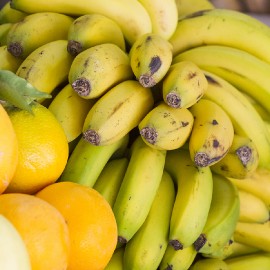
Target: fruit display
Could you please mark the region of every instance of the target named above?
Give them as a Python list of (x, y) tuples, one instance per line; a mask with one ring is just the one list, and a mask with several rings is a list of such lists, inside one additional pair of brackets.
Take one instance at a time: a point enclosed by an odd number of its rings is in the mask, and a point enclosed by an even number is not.
[(237, 270), (270, 270), (270, 27), (240, 10), (225, 9), (208, 0), (76, 0), (38, 0), (10, 0), (0, 10), (0, 244), (6, 248), (0, 254), (0, 270)]

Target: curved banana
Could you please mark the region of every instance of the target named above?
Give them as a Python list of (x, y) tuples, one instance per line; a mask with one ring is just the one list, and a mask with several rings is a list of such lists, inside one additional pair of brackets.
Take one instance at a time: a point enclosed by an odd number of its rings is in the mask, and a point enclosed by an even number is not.
[(152, 23), (149, 15), (140, 2), (136, 0), (117, 0), (113, 2), (106, 0), (99, 0), (98, 2), (94, 0), (79, 0), (75, 1), (71, 0), (54, 0), (53, 3), (46, 0), (39, 0), (38, 6), (34, 0), (12, 0), (11, 7), (28, 13), (34, 13), (47, 11), (68, 14), (76, 17), (82, 15), (95, 13), (104, 15), (118, 23), (121, 28), (128, 43), (133, 44), (141, 34), (152, 32)]
[(7, 45), (2, 45), (4, 46), (0, 46), (0, 60), (1, 58), (0, 65), (0, 70), (7, 70), (11, 71), (15, 73), (16, 71), (19, 67), (23, 61), (24, 60), (15, 57), (9, 53), (7, 49)]
[(130, 160), (120, 188), (113, 207), (113, 211), (115, 216), (118, 228), (118, 245), (126, 244), (132, 238), (142, 225), (147, 217), (148, 214), (162, 178), (166, 155), (166, 151), (158, 150), (152, 148), (144, 143), (144, 142), (139, 135), (132, 144)]
[(152, 109), (154, 102), (151, 90), (142, 86), (136, 80), (126, 80), (112, 88), (100, 98), (97, 101), (90, 110), (86, 117), (83, 128), (83, 138), (93, 145), (108, 145), (118, 140), (137, 126), (144, 116)]
[(158, 0), (153, 1), (151, 0), (139, 0), (139, 1), (144, 7), (148, 13), (150, 17), (152, 24), (152, 33), (157, 34), (164, 38), (168, 40), (173, 34), (176, 28), (178, 20), (178, 11), (177, 6), (175, 0), (166, 0), (168, 1)]
[(172, 65), (165, 76), (162, 83), (162, 88), (163, 100), (170, 106), (177, 108), (187, 108), (191, 106), (197, 102), (204, 94), (208, 86), (208, 82), (202, 70), (194, 63), (190, 61), (181, 61)]
[(123, 158), (113, 159), (109, 160), (106, 164), (102, 170), (93, 187), (96, 190), (106, 199), (109, 204), (113, 207), (116, 198), (126, 171), (128, 164), (129, 160), (125, 157), (121, 157)]
[(129, 52), (130, 60), (130, 64), (133, 72), (136, 78), (142, 86), (147, 87), (152, 87), (161, 81), (166, 74), (170, 67), (172, 60), (172, 48), (170, 43), (164, 38), (157, 34), (151, 33), (147, 33), (137, 38), (137, 39), (132, 46)]
[[(223, 108), (227, 113), (230, 117), (234, 127), (235, 133), (240, 135), (249, 137), (252, 140), (256, 147), (259, 155), (259, 167), (265, 167), (270, 169), (270, 139), (264, 122), (256, 110), (245, 96), (236, 88), (225, 80), (218, 76), (214, 74), (209, 72), (205, 72), (208, 82), (208, 88), (204, 95), (204, 98), (211, 100)], [(247, 122), (246, 119), (250, 119)]]
[(129, 58), (127, 54), (115, 44), (109, 43), (104, 43), (89, 48), (83, 51), (76, 56), (75, 57), (70, 68), (68, 79), (73, 88), (81, 97), (86, 99), (99, 97), (115, 85), (123, 81), (134, 78), (129, 62)]
[(216, 163), (211, 166), (211, 170), (216, 173), (229, 177), (241, 179), (245, 178), (256, 170), (259, 164), (259, 156), (258, 151), (254, 143), (250, 138), (236, 134), (234, 134), (233, 142), (227, 154), (220, 160)]
[(22, 20), (27, 14), (27, 13), (21, 11), (13, 8), (11, 8), (11, 1), (6, 1), (6, 2), (0, 10), (0, 24), (9, 23), (15, 23)]
[[(173, 35), (169, 40), (173, 47), (173, 54), (174, 56), (191, 48), (207, 45), (212, 45), (214, 44), (234, 47), (248, 52), (267, 62), (270, 62), (270, 54), (268, 49), (270, 45), (270, 30), (269, 26), (248, 14), (233, 10), (213, 8), (215, 9), (201, 11), (191, 15), (180, 19)], [(194, 29), (196, 29), (196, 34), (194, 34)]]
[(184, 145), (187, 141), (191, 132), (193, 125), (193, 116), (189, 110), (185, 108), (173, 108), (169, 106), (164, 102), (161, 102), (153, 108), (141, 121), (138, 126), (140, 134), (145, 143), (152, 147), (162, 150), (171, 150), (176, 149)]
[(7, 36), (9, 32), (9, 31), (13, 25), (13, 23), (3, 23), (5, 24), (0, 24), (0, 46), (8, 45), (7, 44)]
[(64, 14), (51, 12), (38, 12), (40, 13), (30, 14), (24, 17), (22, 21), (14, 23), (7, 36), (7, 42), (8, 50), (13, 56), (25, 59), (28, 55), (41, 46), (45, 44), (56, 40), (67, 39), (68, 30), (71, 25), (73, 21), (73, 18)]
[(64, 130), (69, 143), (74, 140), (81, 134), (85, 118), (86, 118), (87, 114), (92, 106), (94, 105), (95, 101), (94, 99), (88, 100), (84, 99), (77, 95), (77, 94), (73, 89), (69, 83), (62, 88), (60, 90), (53, 99), (49, 105), (48, 108), (56, 117), (60, 123)]
[(224, 260), (216, 258), (207, 258), (205, 259), (200, 259), (195, 262), (189, 269), (190, 270), (230, 270), (228, 266)]
[(115, 157), (122, 157), (125, 153), (128, 144), (129, 138), (128, 134), (114, 143), (109, 145), (103, 146), (95, 146), (91, 144), (81, 137), (70, 155), (64, 170), (59, 180), (60, 181), (69, 181), (78, 183), (87, 186), (91, 187), (94, 185), (103, 169), (109, 160)]
[(227, 259), (240, 256), (256, 253), (262, 251), (258, 248), (256, 248), (252, 246), (247, 245), (242, 243), (236, 242), (238, 241), (233, 241), (231, 244), (231, 254), (226, 258), (224, 259)]
[(192, 129), (189, 140), (189, 150), (191, 158), (196, 165), (200, 167), (210, 166), (216, 163), (224, 157), (228, 152), (232, 144), (234, 136), (234, 128), (231, 120), (228, 114), (224, 111), (222, 107), (216, 103), (207, 99), (201, 98), (198, 102), (189, 108), (194, 117), (193, 129)]
[(119, 25), (114, 21), (106, 16), (99, 14), (85, 14), (75, 19), (69, 28), (67, 39), (68, 39), (68, 43), (67, 48), (68, 52), (73, 55), (77, 55), (82, 51), (93, 46), (105, 43), (111, 43), (116, 45), (120, 47), (124, 52), (126, 49), (125, 39), (121, 29)]
[(187, 150), (180, 148), (179, 149), (168, 151), (166, 157), (165, 168), (174, 180), (177, 187), (177, 193), (174, 205), (170, 222), (169, 242), (174, 248), (176, 250), (182, 249), (191, 245), (200, 235), (205, 225), (210, 207), (213, 187), (212, 175), (209, 167), (196, 167), (191, 159)]
[(104, 269), (105, 270), (124, 270), (123, 265), (123, 257), (125, 248), (123, 247), (122, 247), (115, 249), (115, 250), (109, 262)]
[(240, 207), (238, 192), (237, 188), (229, 181), (224, 177), (220, 175), (213, 174), (213, 192), (211, 204), (209, 212), (205, 226), (201, 234), (198, 238), (193, 244), (196, 250), (200, 253), (207, 256), (211, 256), (212, 253), (217, 251), (223, 248), (229, 243), (234, 233), (237, 222), (238, 222)]
[(67, 40), (57, 40), (45, 44), (35, 50), (23, 61), (19, 67), (16, 72), (17, 75), (27, 80), (31, 84), (41, 91), (47, 93), (51, 94), (56, 87), (67, 82), (68, 78), (68, 74), (73, 60), (73, 58), (67, 51)]
[(163, 171), (162, 179), (146, 219), (140, 228), (126, 245), (124, 255), (124, 270), (142, 270), (140, 269), (148, 270), (157, 269), (162, 259), (168, 244), (168, 236), (170, 219), (175, 197), (175, 190), (173, 181), (170, 175), (165, 171)]

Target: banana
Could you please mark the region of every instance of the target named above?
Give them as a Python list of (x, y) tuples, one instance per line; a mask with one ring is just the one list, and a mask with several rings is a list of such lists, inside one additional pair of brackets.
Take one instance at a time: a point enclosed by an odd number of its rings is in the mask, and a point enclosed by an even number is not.
[(94, 0), (79, 0), (75, 1), (71, 0), (55, 0), (53, 3), (46, 0), (39, 0), (38, 6), (34, 0), (12, 0), (11, 4), (12, 8), (20, 10), (29, 13), (34, 13), (47, 11), (56, 12), (67, 14), (77, 17), (82, 15), (94, 13), (104, 15), (118, 23), (122, 30), (126, 40), (129, 44), (133, 44), (138, 37), (143, 34), (152, 32), (152, 25), (150, 17), (148, 13), (139, 1), (135, 0), (116, 0), (112, 3), (107, 0), (99, 0), (98, 2)]
[(69, 28), (68, 35), (68, 42), (67, 49), (72, 55), (76, 55), (88, 48), (101, 44), (106, 43), (111, 43), (116, 45), (124, 51), (126, 50), (125, 38), (121, 29), (119, 25), (114, 21), (106, 16), (99, 14), (85, 14), (75, 19)]
[(270, 139), (264, 122), (256, 110), (245, 96), (236, 88), (225, 80), (218, 76), (212, 73), (204, 71), (206, 75), (208, 82), (208, 88), (204, 95), (204, 98), (211, 100), (222, 107), (227, 113), (230, 117), (234, 127), (235, 133), (240, 135), (249, 137), (252, 140), (256, 147), (259, 155), (259, 167), (263, 167), (270, 168)]
[(238, 241), (233, 241), (231, 244), (231, 253), (226, 259), (232, 258), (245, 255), (256, 253), (262, 251), (258, 248), (254, 248), (256, 247), (250, 246), (242, 243), (236, 242)]
[(225, 261), (221, 259), (215, 258), (208, 258), (204, 259), (200, 259), (195, 262), (189, 269), (190, 270), (229, 270), (229, 268)]
[(232, 144), (234, 136), (234, 128), (231, 120), (228, 114), (224, 111), (222, 107), (216, 103), (207, 99), (201, 98), (198, 102), (189, 108), (194, 117), (193, 129), (192, 129), (189, 140), (189, 150), (191, 158), (196, 165), (196, 166), (201, 167), (210, 166), (216, 163), (224, 157), (228, 152)]
[(140, 228), (126, 245), (124, 255), (124, 269), (127, 270), (131, 269), (134, 270), (156, 270), (158, 267), (162, 259), (168, 244), (168, 236), (170, 220), (172, 210), (175, 198), (175, 190), (173, 181), (170, 175), (165, 171), (163, 171), (162, 179), (146, 219)]
[(31, 84), (41, 91), (46, 93), (51, 94), (56, 87), (62, 84), (67, 83), (69, 70), (73, 60), (73, 58), (67, 51), (67, 40), (57, 40), (45, 44), (35, 50), (23, 61), (19, 67), (16, 72), (17, 75), (27, 80)]
[(19, 57), (24, 59), (32, 52), (41, 46), (45, 44), (56, 40), (67, 39), (68, 30), (71, 25), (73, 21), (73, 18), (64, 14), (51, 12), (39, 12), (41, 13), (30, 14), (24, 17), (20, 22), (14, 23), (7, 36), (7, 46), (9, 52), (16, 57)]
[(168, 40), (173, 34), (176, 28), (178, 20), (178, 11), (177, 6), (175, 0), (166, 0), (168, 1), (158, 0), (153, 1), (151, 0), (139, 0), (139, 1), (144, 7), (148, 13), (150, 17), (152, 24), (152, 33), (160, 35), (163, 38)]
[(96, 190), (105, 198), (112, 208), (113, 206), (116, 198), (122, 182), (125, 173), (127, 168), (128, 164), (129, 161), (127, 157), (121, 157), (123, 158), (113, 159), (109, 160), (106, 164), (102, 170), (93, 187)]
[(24, 60), (15, 57), (9, 53), (7, 49), (7, 45), (2, 45), (4, 46), (0, 46), (0, 60), (1, 58), (0, 65), (0, 70), (8, 70), (15, 73), (16, 71), (19, 67), (23, 61)]
[(191, 106), (197, 102), (204, 94), (207, 88), (208, 84), (207, 80), (203, 72), (197, 65), (190, 61), (181, 61), (172, 65), (165, 76), (163, 80), (162, 87), (163, 100), (170, 106), (177, 108), (187, 108)]
[(117, 157), (121, 157), (125, 154), (127, 147), (129, 139), (128, 134), (114, 143), (109, 145), (103, 146), (95, 146), (91, 144), (81, 137), (78, 143), (77, 143), (68, 160), (65, 168), (59, 180), (60, 181), (69, 181), (78, 183), (86, 186), (93, 187), (103, 169), (109, 160)]
[(140, 134), (145, 143), (152, 147), (162, 150), (171, 150), (176, 149), (184, 145), (188, 139), (192, 129), (193, 125), (193, 116), (189, 110), (185, 108), (175, 108), (168, 106), (165, 102), (161, 102), (153, 108), (141, 121), (138, 126)]
[(9, 23), (15, 23), (22, 20), (27, 14), (26, 13), (16, 9), (11, 8), (11, 1), (6, 1), (6, 2), (0, 10), (0, 24)]
[(179, 149), (168, 151), (166, 157), (165, 168), (174, 180), (177, 187), (177, 193), (174, 205), (170, 222), (169, 243), (176, 250), (182, 249), (191, 245), (200, 235), (205, 225), (210, 207), (213, 187), (212, 175), (209, 167), (197, 167), (190, 158), (189, 153), (187, 150), (180, 148)]
[(132, 144), (132, 149), (130, 155), (130, 160), (120, 188), (114, 204), (113, 209), (118, 228), (118, 245), (126, 244), (132, 238), (142, 225), (146, 219), (159, 186), (163, 173), (166, 155), (166, 151), (154, 149), (146, 144), (139, 135)]
[(224, 177), (220, 175), (213, 174), (213, 192), (211, 204), (209, 212), (205, 226), (203, 229), (201, 234), (198, 238), (193, 244), (196, 250), (200, 253), (207, 256), (211, 256), (211, 254), (216, 252), (221, 249), (228, 244), (233, 236), (235, 229), (237, 223), (239, 218), (240, 205), (238, 191), (236, 187), (229, 181)]
[(83, 138), (93, 145), (108, 145), (118, 140), (137, 126), (144, 116), (151, 110), (154, 105), (153, 97), (150, 89), (142, 86), (135, 80), (126, 80), (112, 88), (101, 97), (100, 97), (87, 114), (83, 128)]
[(211, 166), (211, 170), (216, 173), (221, 174), (227, 177), (242, 179), (246, 178), (250, 174), (254, 172), (257, 168), (259, 163), (259, 157), (257, 149), (254, 143), (248, 137), (239, 135), (238, 134), (234, 134), (233, 142), (227, 154), (223, 158), (213, 165)]
[(7, 45), (7, 36), (9, 31), (13, 25), (13, 23), (3, 23), (5, 24), (0, 24), (0, 46)]
[[(173, 35), (169, 40), (173, 47), (173, 56), (192, 48), (207, 45), (220, 45), (229, 46), (246, 51), (267, 62), (270, 62), (270, 54), (268, 49), (270, 45), (270, 30), (269, 26), (248, 14), (233, 10), (213, 8), (215, 9), (202, 11), (180, 19)], [(194, 34), (194, 29), (196, 29), (196, 34)]]
[(115, 44), (106, 43), (93, 46), (83, 51), (75, 57), (70, 68), (68, 79), (74, 90), (83, 98), (89, 99), (92, 98), (98, 98), (115, 85), (123, 81), (134, 78), (129, 62), (129, 58), (127, 54)]
[(193, 246), (192, 245), (181, 250), (176, 250), (170, 245), (168, 245), (164, 255), (158, 269), (161, 270), (174, 270), (172, 269), (179, 270), (188, 270), (194, 261), (196, 257), (197, 253)]
[(60, 123), (64, 130), (69, 143), (74, 140), (81, 134), (85, 118), (91, 107), (94, 105), (95, 101), (94, 99), (88, 100), (84, 99), (77, 95), (77, 94), (73, 89), (70, 84), (66, 84), (56, 95), (53, 99), (48, 107), (49, 110), (55, 115), (57, 119)]
[(147, 87), (152, 87), (161, 81), (166, 74), (170, 67), (172, 60), (172, 48), (170, 43), (164, 38), (157, 34), (151, 33), (147, 33), (137, 38), (137, 40), (133, 44), (129, 52), (130, 61), (130, 65), (134, 74), (136, 78), (142, 86)]
[(105, 270), (124, 270), (123, 265), (123, 257), (125, 248), (123, 247), (122, 247), (115, 249), (115, 250), (109, 262), (104, 269)]
[[(270, 63), (251, 54), (243, 50), (227, 46), (217, 45), (208, 45), (206, 46), (196, 47), (181, 53), (174, 57), (173, 63), (186, 60), (187, 61), (192, 61), (200, 67), (200, 68), (218, 75), (226, 80), (240, 90), (249, 95), (260, 104), (270, 113), (269, 101), (270, 99), (270, 92), (268, 84), (270, 69)], [(244, 79), (242, 78), (247, 78), (252, 84), (250, 87), (248, 83), (243, 83)], [(236, 81), (233, 74), (237, 74), (242, 80)], [(256, 88), (254, 89), (253, 84)]]

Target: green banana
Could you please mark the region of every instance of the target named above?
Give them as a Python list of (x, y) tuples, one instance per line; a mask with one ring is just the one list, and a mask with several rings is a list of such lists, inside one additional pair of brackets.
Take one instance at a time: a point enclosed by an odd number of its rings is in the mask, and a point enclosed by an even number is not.
[(172, 210), (175, 198), (175, 190), (173, 181), (170, 175), (165, 170), (163, 173), (162, 178), (149, 212), (146, 219), (140, 228), (126, 245), (124, 255), (124, 269), (127, 270), (131, 269), (134, 270), (156, 270), (158, 267), (162, 259), (168, 244), (168, 236), (170, 220)]
[(27, 14), (27, 13), (21, 11), (13, 8), (11, 8), (11, 1), (6, 1), (6, 2), (0, 10), (0, 24), (9, 23), (15, 23), (22, 20)]
[(200, 259), (195, 262), (190, 268), (189, 270), (230, 270), (229, 267), (224, 260), (216, 258), (207, 258), (205, 259)]
[(132, 238), (142, 225), (148, 214), (162, 178), (166, 155), (166, 151), (158, 150), (146, 145), (139, 135), (131, 145), (130, 160), (120, 188), (113, 207), (113, 211), (115, 216), (118, 228), (118, 245), (126, 244)]
[(168, 151), (166, 157), (165, 168), (174, 180), (177, 187), (177, 193), (170, 222), (169, 242), (174, 248), (176, 250), (182, 249), (191, 245), (200, 235), (206, 223), (212, 198), (212, 192), (213, 186), (212, 175), (209, 167), (196, 167), (190, 157), (189, 153), (186, 149), (179, 148), (179, 149)]
[(226, 259), (236, 257), (244, 255), (252, 254), (254, 253), (262, 251), (258, 248), (241, 243), (237, 242), (238, 241), (233, 241), (231, 244), (231, 254)]
[(13, 25), (13, 23), (3, 23), (5, 24), (0, 24), (0, 46), (7, 45), (7, 36), (9, 32), (9, 31)]
[(123, 260), (124, 250), (125, 248), (123, 247), (122, 247), (115, 249), (115, 250), (109, 262), (105, 268), (104, 270), (124, 270), (123, 265)]

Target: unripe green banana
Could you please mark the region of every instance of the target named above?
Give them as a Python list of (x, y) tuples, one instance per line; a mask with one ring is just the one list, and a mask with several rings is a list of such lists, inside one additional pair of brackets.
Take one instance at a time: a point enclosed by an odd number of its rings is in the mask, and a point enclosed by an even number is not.
[(204, 73), (197, 65), (190, 61), (181, 61), (172, 65), (165, 76), (163, 80), (162, 86), (163, 100), (170, 106), (176, 108), (187, 108), (191, 106), (197, 102), (204, 94), (208, 86), (208, 82), (206, 78)]
[(90, 143), (94, 145), (107, 145), (112, 143), (124, 136), (137, 126), (144, 116), (152, 109), (154, 102), (151, 90), (142, 86), (135, 80), (126, 80), (112, 88), (100, 98), (97, 101), (90, 110), (86, 117), (83, 128), (83, 137)]
[(0, 70), (8, 70), (15, 73), (16, 71), (19, 67), (23, 61), (24, 60), (15, 57), (8, 52), (7, 47), (6, 45), (2, 45), (4, 46), (0, 46), (0, 60), (1, 58), (0, 65)]
[(15, 23), (22, 20), (22, 19), (28, 14), (17, 9), (11, 8), (11, 1), (6, 1), (6, 2), (0, 10), (0, 24), (9, 23)]
[(7, 36), (9, 31), (13, 25), (13, 23), (3, 23), (5, 24), (0, 24), (0, 46), (7, 45)]
[(207, 258), (205, 259), (200, 259), (195, 262), (190, 268), (189, 270), (230, 270), (228, 266), (224, 260), (216, 258)]
[(67, 51), (73, 55), (76, 55), (88, 48), (101, 44), (106, 43), (111, 43), (116, 45), (120, 47), (124, 51), (126, 50), (126, 46), (124, 36), (121, 29), (117, 23), (111, 19), (106, 16), (99, 14), (87, 14), (80, 16), (74, 20), (69, 29), (67, 38), (68, 40)]
[(109, 204), (113, 207), (116, 198), (126, 171), (128, 164), (129, 160), (125, 157), (121, 157), (123, 158), (109, 160), (102, 170), (93, 187), (96, 190), (106, 199)]
[(138, 126), (142, 138), (148, 145), (157, 149), (170, 150), (176, 149), (182, 146), (188, 139), (192, 129), (193, 125), (193, 116), (189, 110), (185, 108), (172, 108), (162, 101), (151, 110), (141, 121)]
[(115, 250), (109, 262), (105, 268), (104, 270), (124, 270), (123, 265), (123, 260), (124, 250), (125, 248), (123, 247), (122, 247), (115, 249)]
[(189, 108), (194, 117), (193, 128), (189, 140), (189, 149), (191, 158), (196, 165), (200, 167), (210, 166), (216, 163), (224, 157), (227, 153), (231, 147), (234, 136), (234, 130), (232, 122), (230, 118), (226, 112), (216, 103), (207, 99), (201, 98), (198, 102)]
[(231, 244), (231, 254), (226, 258), (231, 258), (240, 256), (245, 255), (256, 253), (261, 251), (260, 249), (255, 247), (251, 246), (241, 243), (237, 242), (238, 241), (233, 241)]
[(134, 43), (131, 48), (129, 52), (130, 60), (130, 64), (134, 74), (136, 78), (142, 86), (147, 87), (152, 87), (162, 80), (165, 75), (169, 69), (172, 61), (172, 48), (170, 43), (159, 35), (151, 33), (147, 33), (139, 37)]
[(170, 220), (172, 210), (175, 198), (175, 190), (173, 181), (170, 175), (165, 171), (163, 171), (163, 175), (158, 189), (146, 219), (140, 228), (126, 245), (124, 255), (124, 270), (140, 270), (142, 269), (147, 270), (157, 269), (162, 259), (168, 244), (168, 236)]
[(138, 136), (131, 146), (130, 159), (127, 169), (113, 207), (113, 211), (115, 216), (118, 228), (118, 241), (119, 245), (125, 244), (132, 238), (142, 225), (147, 217), (148, 214), (162, 178), (166, 155), (166, 151), (154, 149), (146, 144), (144, 142), (140, 136)]

